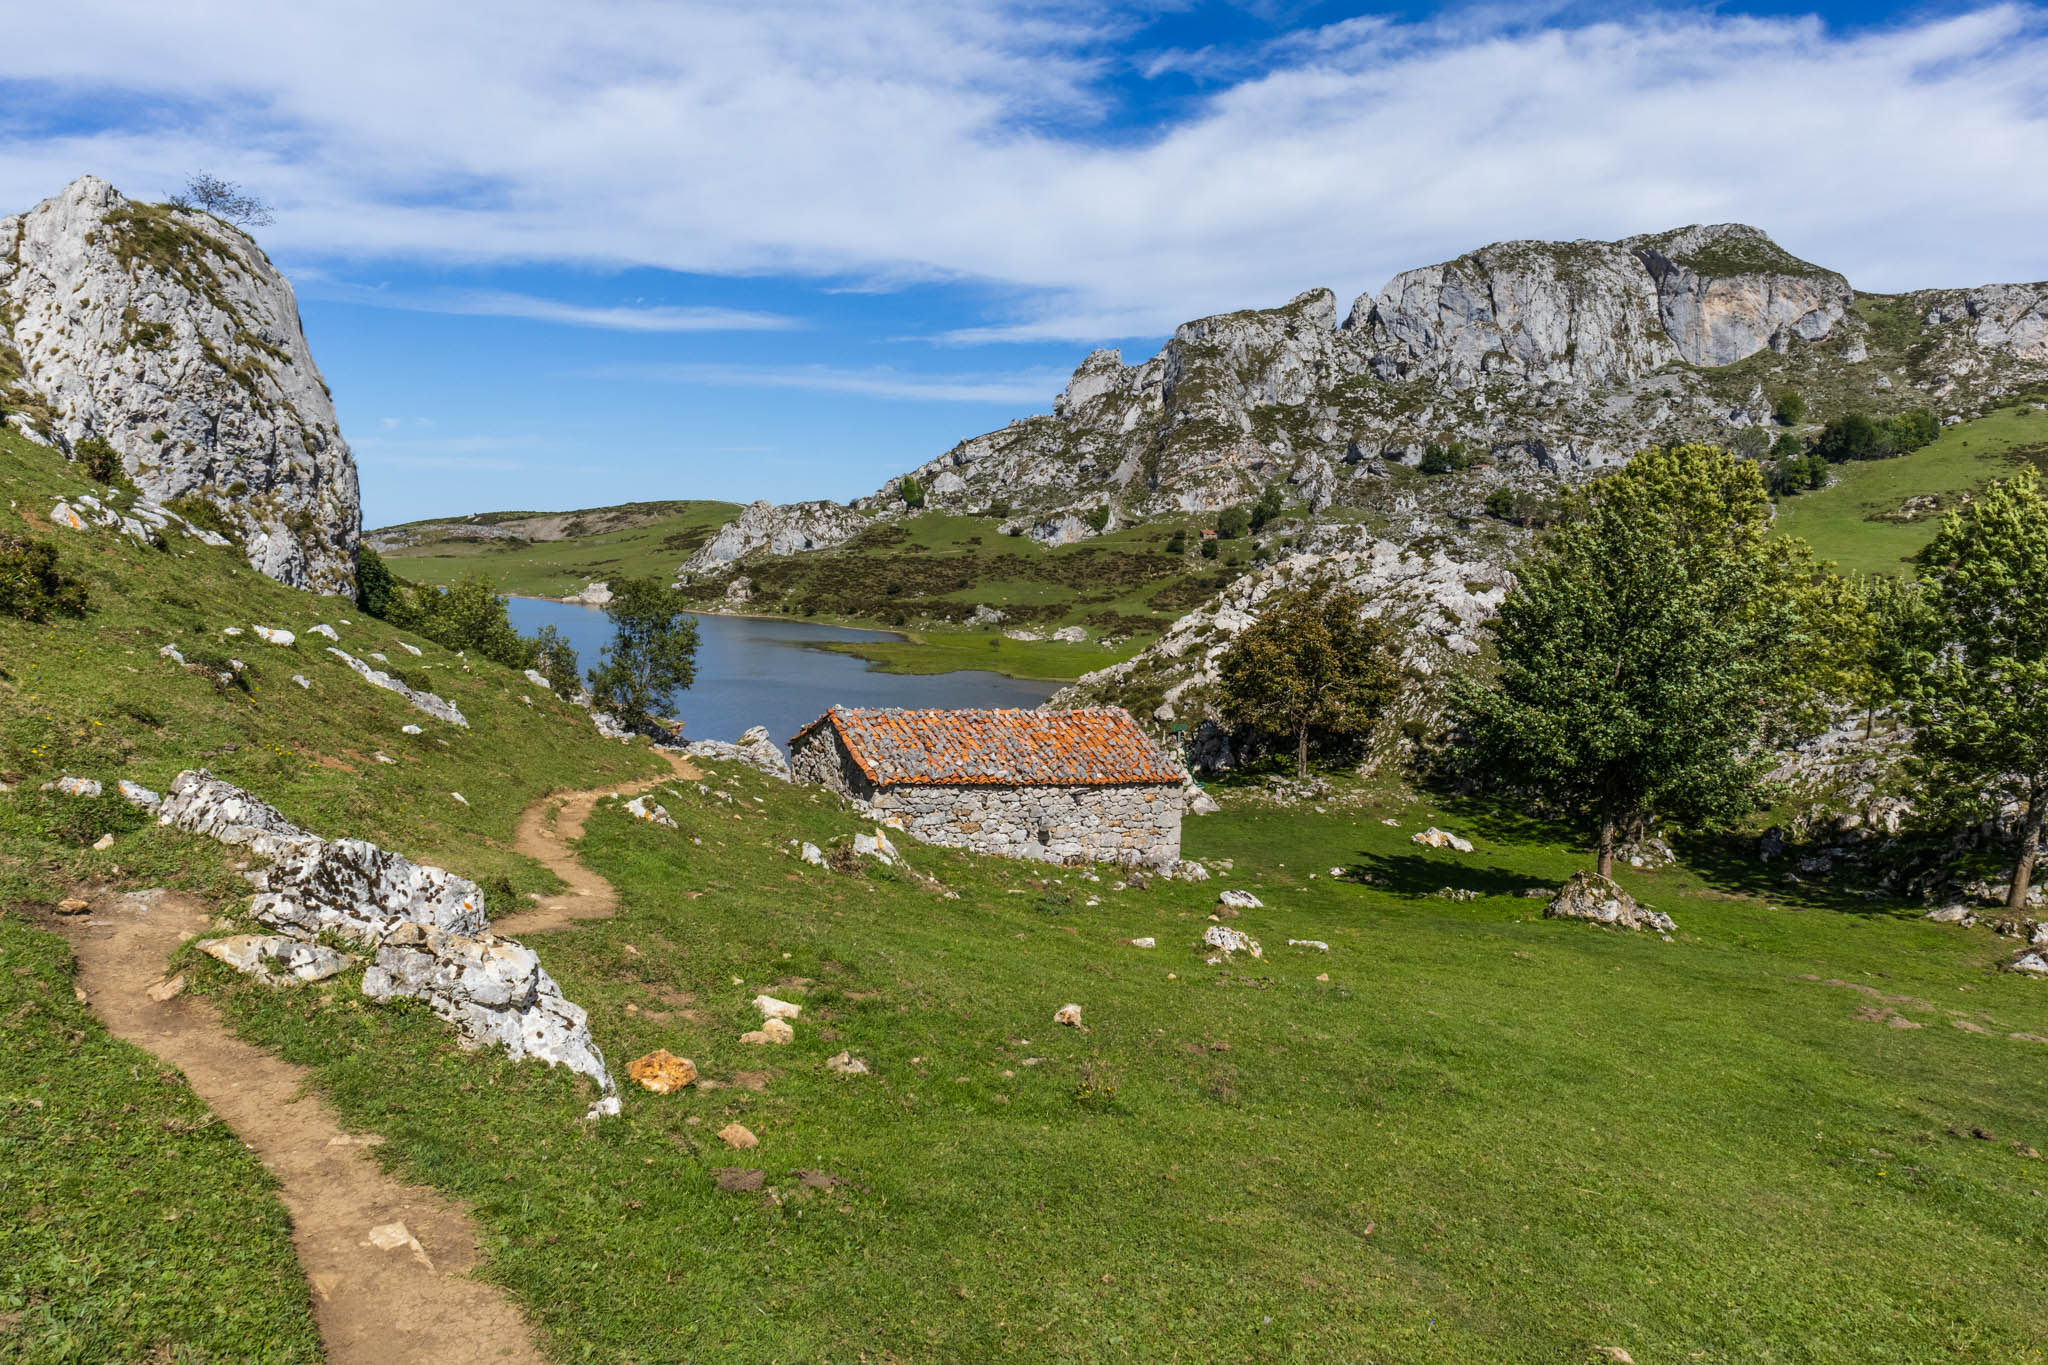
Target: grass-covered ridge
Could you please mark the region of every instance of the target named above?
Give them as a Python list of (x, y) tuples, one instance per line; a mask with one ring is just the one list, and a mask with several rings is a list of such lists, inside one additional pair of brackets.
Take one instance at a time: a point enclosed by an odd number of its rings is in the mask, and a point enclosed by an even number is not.
[[(74, 465), (9, 431), (0, 431), (0, 463), (12, 505), (0, 510), (0, 532), (56, 546), (59, 570), (87, 589), (86, 615), (35, 623), (0, 615), (0, 854), (0, 1177), (0, 1360), (317, 1360), (318, 1348), (283, 1214), (256, 1159), (190, 1095), (174, 1070), (111, 1038), (74, 998), (70, 950), (49, 927), (56, 903), (79, 888), (177, 886), (232, 909), (248, 896), (227, 849), (157, 828), (111, 791), (122, 777), (161, 791), (180, 769), (202, 766), (257, 792), (315, 832), (360, 836), (481, 879), (497, 906), (558, 885), (553, 875), (509, 848), (517, 813), (552, 786), (583, 786), (654, 769), (647, 754), (600, 740), (587, 717), (499, 667), (464, 659), (363, 616), (349, 602), (288, 589), (248, 569), (238, 548), (214, 550), (174, 535), (160, 551), (105, 532), (52, 528), (46, 518), (55, 500), (87, 490)], [(438, 723), (357, 678), (307, 627), (325, 622), (354, 655), (387, 654), (393, 670), (457, 703), (471, 724), (465, 731)], [(158, 654), (165, 643), (217, 671), (241, 657), (246, 685), (224, 685)], [(98, 778), (109, 793), (89, 801), (37, 790), (64, 774)], [(266, 646), (253, 633), (257, 624), (296, 631), (294, 647)]]
[(629, 577), (673, 577), (679, 565), (741, 510), (737, 504), (711, 501), (672, 501), (563, 512), (499, 512), (402, 524), (367, 533), (400, 576), (440, 587), (470, 575), (483, 575), (504, 593), (559, 598), (579, 592), (588, 582)]

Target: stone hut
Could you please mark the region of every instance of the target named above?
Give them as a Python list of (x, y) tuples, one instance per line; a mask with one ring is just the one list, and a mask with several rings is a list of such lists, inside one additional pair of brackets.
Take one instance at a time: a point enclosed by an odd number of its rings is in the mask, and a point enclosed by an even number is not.
[(798, 733), (789, 743), (793, 780), (821, 785), (866, 804), (922, 842), (1053, 862), (1104, 861), (1171, 869), (1179, 860), (1183, 773), (1120, 707), (1066, 711), (854, 709), (835, 707)]

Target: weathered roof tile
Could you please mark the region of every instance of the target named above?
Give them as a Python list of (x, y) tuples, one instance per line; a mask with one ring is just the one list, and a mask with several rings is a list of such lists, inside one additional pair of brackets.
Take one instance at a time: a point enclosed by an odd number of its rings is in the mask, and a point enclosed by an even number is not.
[(876, 784), (1057, 785), (1180, 784), (1183, 775), (1121, 708), (1089, 708), (1070, 711), (857, 709), (834, 707), (793, 738), (791, 743), (829, 722), (863, 772)]

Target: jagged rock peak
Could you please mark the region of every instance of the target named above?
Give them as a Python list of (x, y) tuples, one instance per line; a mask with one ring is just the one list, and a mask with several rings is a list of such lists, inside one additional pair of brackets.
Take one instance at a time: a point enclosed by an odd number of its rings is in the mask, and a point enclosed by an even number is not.
[[(241, 525), (251, 566), (287, 584), (335, 593), (352, 592), (361, 521), (356, 468), (303, 333), (294, 292), (250, 236), (208, 214), (129, 200), (103, 179), (87, 174), (25, 213), (0, 219), (0, 401), (15, 424), (38, 429), (67, 447), (91, 436), (106, 440), (143, 493), (160, 502), (188, 495), (206, 498)], [(3, 378), (18, 367), (21, 378), (9, 387)]]

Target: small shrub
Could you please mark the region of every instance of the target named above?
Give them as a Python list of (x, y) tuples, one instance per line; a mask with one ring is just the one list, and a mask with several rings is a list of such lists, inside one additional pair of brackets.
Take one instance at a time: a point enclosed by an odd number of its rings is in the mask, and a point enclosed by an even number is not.
[(1419, 466), (1421, 472), (1426, 475), (1437, 476), (1463, 471), (1469, 464), (1470, 460), (1462, 443), (1453, 442), (1449, 444), (1430, 443), (1426, 446)]
[(913, 474), (905, 474), (899, 483), (899, 493), (908, 508), (921, 509), (926, 505), (926, 492), (922, 485)]
[(1165, 544), (1165, 553), (1175, 556), (1181, 556), (1185, 554), (1187, 539), (1184, 531), (1176, 530), (1168, 539)]
[(58, 568), (58, 553), (52, 544), (0, 532), (0, 613), (33, 622), (47, 621), (54, 616), (83, 616), (88, 606), (88, 592), (82, 584)]
[(1804, 396), (1795, 391), (1787, 391), (1776, 398), (1772, 410), (1772, 416), (1780, 425), (1789, 427), (1798, 425), (1806, 421), (1807, 407)]
[(97, 437), (88, 437), (77, 442), (74, 448), (74, 458), (90, 480), (103, 485), (117, 485), (126, 482), (126, 474), (119, 455), (105, 440)]
[(1211, 539), (1205, 539), (1202, 543), (1200, 554), (1204, 559), (1215, 560), (1220, 552), (1218, 541)]
[(209, 498), (195, 494), (169, 499), (164, 506), (194, 526), (236, 541), (241, 539), (240, 528), (223, 509)]
[(1245, 534), (1251, 525), (1251, 515), (1244, 507), (1232, 507), (1224, 510), (1218, 517), (1216, 529), (1219, 539), (1235, 539)]
[(1091, 509), (1083, 516), (1084, 522), (1093, 530), (1100, 533), (1107, 527), (1111, 514), (1111, 509), (1107, 504)]

